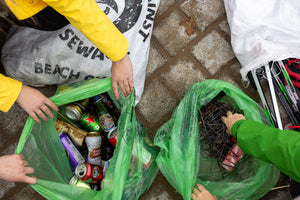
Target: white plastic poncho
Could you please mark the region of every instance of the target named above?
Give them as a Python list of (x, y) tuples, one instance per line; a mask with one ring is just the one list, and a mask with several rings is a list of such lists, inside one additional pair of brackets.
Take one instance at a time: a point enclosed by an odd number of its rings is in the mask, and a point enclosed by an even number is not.
[(300, 58), (300, 0), (224, 0), (227, 17), (231, 32), (231, 42), (234, 53), (242, 65), (242, 69), (240, 70), (243, 80), (247, 80), (247, 73), (252, 70), (260, 67), (272, 61), (277, 61), (289, 58)]

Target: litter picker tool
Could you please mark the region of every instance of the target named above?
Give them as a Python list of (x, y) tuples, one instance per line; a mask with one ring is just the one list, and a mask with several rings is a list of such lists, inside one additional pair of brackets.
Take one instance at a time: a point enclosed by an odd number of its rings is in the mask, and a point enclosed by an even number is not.
[(275, 77), (273, 77), (274, 83), (274, 89), (278, 96), (281, 102), (289, 117), (291, 121), (294, 126), (299, 125), (299, 123), (290, 106), (287, 100), (282, 92), (278, 83), (275, 79)]
[(272, 79), (269, 65), (267, 65), (269, 64), (265, 65), (265, 71), (267, 79), (268, 82), (271, 95), (271, 99), (272, 101), (275, 114), (278, 127), (281, 130), (283, 130), (283, 128), (280, 115), (278, 106), (277, 101), (276, 95), (275, 94), (274, 85)]
[(273, 127), (277, 127), (277, 123), (275, 118), (267, 102), (264, 94), (259, 80), (257, 76), (256, 69), (252, 70), (251, 72), (254, 84), (262, 102), (263, 106), (264, 109)]
[(298, 105), (299, 101), (300, 103), (298, 95), (291, 80), (285, 67), (282, 61), (278, 61), (278, 63), (282, 71), (284, 80), (283, 82), (287, 91), (288, 95), (291, 100), (293, 104), (294, 109), (296, 109), (298, 113), (299, 111)]

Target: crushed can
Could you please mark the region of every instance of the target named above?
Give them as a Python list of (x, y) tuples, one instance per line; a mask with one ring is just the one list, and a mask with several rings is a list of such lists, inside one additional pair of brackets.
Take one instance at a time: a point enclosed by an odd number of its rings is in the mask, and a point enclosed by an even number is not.
[(70, 185), (75, 185), (79, 187), (90, 189), (91, 189), (90, 185), (89, 184), (84, 182), (79, 179), (78, 178), (78, 177), (74, 175), (69, 182)]
[(222, 163), (222, 167), (226, 169), (227, 171), (232, 172), (235, 167), (239, 161), (244, 155), (243, 151), (241, 150), (237, 144), (236, 142), (231, 149)]
[(80, 164), (76, 167), (75, 171), (75, 175), (81, 180), (88, 183), (96, 183), (101, 181), (102, 177), (102, 170), (100, 167), (100, 166), (90, 164), (90, 163), (85, 162), (85, 163)]

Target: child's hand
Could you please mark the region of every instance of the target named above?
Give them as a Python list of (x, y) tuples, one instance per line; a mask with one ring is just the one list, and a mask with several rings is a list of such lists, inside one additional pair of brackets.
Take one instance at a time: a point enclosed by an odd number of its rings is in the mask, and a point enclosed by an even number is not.
[(236, 122), (243, 119), (244, 121), (245, 119), (244, 115), (236, 113), (234, 114), (231, 113), (231, 111), (227, 111), (227, 117), (223, 116), (222, 115), (222, 120), (224, 124), (225, 124), (227, 128), (226, 132), (231, 135), (232, 135), (231, 130), (231, 129), (235, 122)]
[(113, 62), (111, 69), (112, 81), (112, 87), (116, 98), (119, 99), (119, 96), (118, 85), (123, 93), (124, 93), (125, 97), (129, 95), (133, 90), (134, 86), (133, 77), (133, 73), (132, 64), (130, 59), (128, 55), (127, 54), (119, 61)]
[(24, 85), (22, 85), (22, 88), (20, 93), (16, 101), (36, 122), (40, 123), (40, 118), (39, 120), (38, 116), (42, 119), (46, 121), (47, 121), (47, 119), (46, 115), (47, 115), (51, 118), (53, 118), (53, 114), (49, 108), (48, 107), (48, 106), (53, 109), (53, 110), (58, 111), (58, 109), (56, 105), (49, 99), (42, 94), (42, 93), (35, 89)]
[(0, 159), (0, 179), (10, 182), (22, 182), (30, 184), (35, 184), (36, 182), (37, 181), (35, 177), (34, 177), (27, 176), (27, 174), (31, 174), (35, 171), (32, 167), (28, 167), (28, 163), (24, 160), (22, 155), (20, 154), (12, 154), (14, 155), (9, 155), (1, 156)]
[(191, 196), (193, 200), (217, 200), (217, 197), (211, 194), (210, 193), (203, 185), (199, 184), (197, 184), (197, 188), (194, 188)]

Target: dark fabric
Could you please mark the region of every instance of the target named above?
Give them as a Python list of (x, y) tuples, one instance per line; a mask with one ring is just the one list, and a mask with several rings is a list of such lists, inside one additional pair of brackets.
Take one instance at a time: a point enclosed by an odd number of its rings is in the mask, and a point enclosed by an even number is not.
[(48, 6), (32, 17), (37, 21), (37, 24), (32, 22), (32, 19), (21, 20), (18, 24), (20, 25), (29, 27), (45, 31), (53, 31), (58, 30), (63, 27), (70, 23), (69, 22), (63, 15), (62, 15), (56, 11), (52, 8)]
[(293, 199), (300, 196), (300, 183), (297, 182), (292, 179), (291, 178), (290, 185), (290, 193)]

